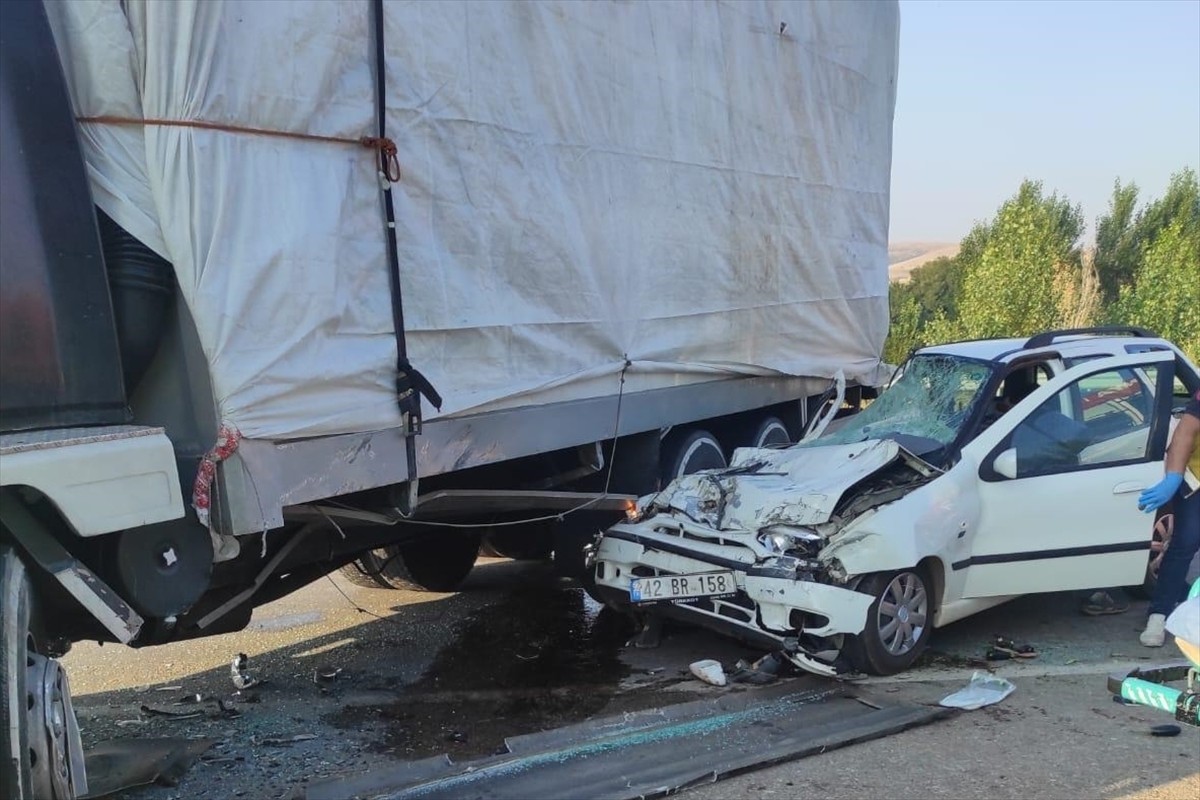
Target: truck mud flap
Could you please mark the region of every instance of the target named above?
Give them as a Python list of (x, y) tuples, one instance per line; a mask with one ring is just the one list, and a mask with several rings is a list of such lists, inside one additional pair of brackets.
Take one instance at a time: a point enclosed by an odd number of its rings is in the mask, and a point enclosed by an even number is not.
[(861, 694), (855, 686), (839, 685), (823, 690), (799, 691), (794, 683), (726, 694), (721, 697), (595, 720), (555, 730), (507, 739), (509, 753), (455, 765), (447, 755), (402, 764), (363, 775), (331, 780), (309, 786), (306, 800), (341, 800), (352, 797), (389, 798), (486, 798), (493, 800), (575, 797), (623, 799), (661, 797), (681, 789), (903, 731), (955, 713), (949, 709), (887, 702)]

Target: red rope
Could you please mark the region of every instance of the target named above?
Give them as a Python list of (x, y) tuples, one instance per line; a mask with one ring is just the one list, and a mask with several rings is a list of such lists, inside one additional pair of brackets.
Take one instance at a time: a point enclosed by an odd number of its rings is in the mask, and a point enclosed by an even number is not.
[(397, 145), (389, 138), (371, 137), (349, 138), (269, 129), (196, 120), (174, 120), (154, 118), (142, 119), (109, 115), (77, 117), (79, 123), (191, 128), (320, 142), (359, 145), (378, 152), (378, 170), (392, 183), (398, 182), (401, 178)]

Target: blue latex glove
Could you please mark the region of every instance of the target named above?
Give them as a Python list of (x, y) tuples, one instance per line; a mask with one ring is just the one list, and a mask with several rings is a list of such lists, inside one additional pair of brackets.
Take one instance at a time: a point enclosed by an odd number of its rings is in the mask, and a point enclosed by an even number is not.
[(1176, 493), (1183, 481), (1183, 473), (1170, 472), (1166, 474), (1160, 482), (1146, 489), (1138, 497), (1138, 508), (1143, 511), (1149, 513), (1154, 511), (1167, 503)]

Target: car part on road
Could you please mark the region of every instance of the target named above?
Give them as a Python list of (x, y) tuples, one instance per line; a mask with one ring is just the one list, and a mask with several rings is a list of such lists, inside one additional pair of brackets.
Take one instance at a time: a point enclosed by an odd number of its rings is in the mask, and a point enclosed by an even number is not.
[(720, 662), (712, 659), (706, 659), (690, 663), (689, 671), (700, 680), (713, 686), (724, 687), (727, 682), (726, 676)]
[(1151, 735), (1157, 737), (1174, 737), (1179, 735), (1183, 731), (1179, 725), (1169, 724), (1161, 724), (1152, 726), (1150, 730)]
[(46, 656), (40, 634), (32, 584), (23, 562), (11, 546), (0, 543), (0, 714), (0, 796), (20, 800), (32, 798), (55, 800), (72, 800), (87, 793), (88, 787), (80, 734), (66, 674), (57, 660)]
[(447, 754), (385, 768), (372, 773), (311, 784), (306, 791), (306, 800), (331, 800), (354, 796), (389, 798), (455, 798), (483, 793), (493, 800), (524, 800), (531, 797), (576, 797), (585, 786), (587, 796), (623, 799), (661, 797), (758, 768), (778, 764), (903, 731), (953, 714), (949, 709), (898, 704), (871, 697), (868, 705), (852, 697), (848, 685), (813, 691), (797, 691), (795, 685), (783, 684), (751, 691), (724, 693), (715, 698), (591, 720), (569, 727), (506, 739), (507, 752), (468, 763), (454, 763)]
[(135, 739), (103, 742), (88, 750), (86, 760), (91, 798), (109, 797), (123, 790), (154, 783), (174, 788), (196, 760), (218, 743), (215, 739), (164, 738), (160, 739)]
[(249, 663), (248, 656), (244, 653), (239, 653), (232, 661), (230, 667), (231, 677), (234, 685), (239, 691), (249, 689), (261, 684), (263, 682), (248, 673), (247, 671)]
[(1003, 678), (985, 672), (975, 671), (967, 686), (942, 699), (939, 704), (944, 707), (974, 710), (1000, 702), (1015, 691), (1015, 685)]

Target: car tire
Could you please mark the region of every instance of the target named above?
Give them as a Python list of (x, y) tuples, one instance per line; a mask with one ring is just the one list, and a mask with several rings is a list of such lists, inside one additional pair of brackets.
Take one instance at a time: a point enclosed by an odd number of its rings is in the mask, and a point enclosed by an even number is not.
[(916, 567), (889, 573), (877, 573), (866, 576), (856, 590), (873, 597), (867, 616), (867, 625), (861, 634), (846, 637), (846, 654), (854, 667), (861, 672), (878, 675), (889, 675), (901, 672), (911, 666), (926, 648), (931, 634), (934, 597), (930, 579), (925, 568)]
[(703, 429), (674, 431), (663, 441), (660, 452), (661, 477), (662, 487), (681, 476), (707, 469), (719, 469), (728, 465), (720, 444), (714, 435)]

